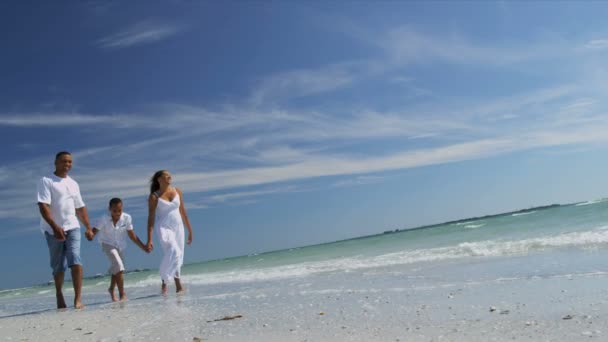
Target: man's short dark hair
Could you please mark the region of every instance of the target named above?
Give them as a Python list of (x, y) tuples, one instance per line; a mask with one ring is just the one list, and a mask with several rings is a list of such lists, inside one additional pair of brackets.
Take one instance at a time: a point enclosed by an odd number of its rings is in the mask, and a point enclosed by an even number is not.
[(61, 151), (56, 154), (56, 158), (55, 159), (56, 161), (60, 159), (62, 156), (67, 155), (71, 155), (71, 153), (66, 151)]

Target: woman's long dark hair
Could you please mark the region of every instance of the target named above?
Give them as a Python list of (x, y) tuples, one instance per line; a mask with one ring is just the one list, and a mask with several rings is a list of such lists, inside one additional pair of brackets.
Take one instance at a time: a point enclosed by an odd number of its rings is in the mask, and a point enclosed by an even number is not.
[(165, 172), (167, 171), (165, 170), (160, 170), (156, 172), (155, 173), (150, 180), (150, 195), (160, 189), (160, 184), (157, 179)]

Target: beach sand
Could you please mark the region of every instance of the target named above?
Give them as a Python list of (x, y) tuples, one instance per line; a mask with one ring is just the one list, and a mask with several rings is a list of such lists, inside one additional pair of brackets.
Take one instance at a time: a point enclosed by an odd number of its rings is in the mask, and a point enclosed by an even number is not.
[[(190, 286), (189, 293), (182, 296), (171, 294), (166, 298), (153, 294), (157, 289), (147, 288), (139, 291), (126, 303), (108, 303), (102, 297), (82, 310), (48, 311), (29, 313), (0, 319), (0, 335), (4, 341), (508, 341), (555, 341), (606, 340), (608, 333), (608, 273), (594, 271), (569, 274), (547, 274), (529, 277), (498, 278), (479, 272), (509, 262), (518, 267), (516, 258), (481, 262), (426, 264), (423, 273), (437, 275), (421, 277), (411, 270), (404, 272), (403, 268), (377, 268), (359, 272), (332, 273), (309, 277), (215, 288)], [(460, 280), (452, 279), (451, 273), (460, 275)], [(232, 319), (220, 320), (228, 316), (242, 316)], [(518, 262), (529, 262), (528, 257)]]

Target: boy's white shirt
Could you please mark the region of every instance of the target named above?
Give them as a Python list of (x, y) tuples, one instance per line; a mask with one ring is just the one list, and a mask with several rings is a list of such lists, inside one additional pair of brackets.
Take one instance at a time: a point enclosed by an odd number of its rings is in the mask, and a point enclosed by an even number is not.
[(132, 219), (130, 215), (123, 212), (115, 226), (109, 213), (99, 218), (97, 225), (95, 226), (99, 231), (97, 235), (100, 243), (104, 243), (115, 247), (122, 251), (122, 250), (126, 249), (127, 230), (133, 230)]

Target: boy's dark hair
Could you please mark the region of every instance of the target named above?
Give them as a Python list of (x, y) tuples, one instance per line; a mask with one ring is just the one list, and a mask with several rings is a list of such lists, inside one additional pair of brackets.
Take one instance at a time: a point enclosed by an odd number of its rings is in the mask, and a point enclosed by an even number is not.
[(61, 151), (56, 154), (56, 158), (55, 159), (56, 161), (64, 155), (71, 155), (71, 153), (66, 151)]
[(109, 201), (109, 205), (110, 209), (111, 207), (120, 203), (122, 203), (122, 200), (119, 198), (113, 198)]

